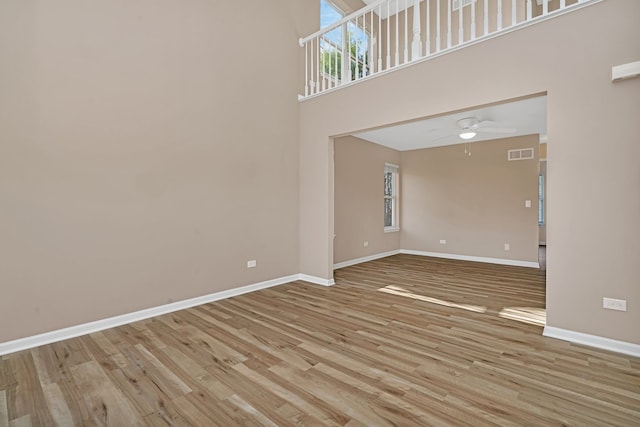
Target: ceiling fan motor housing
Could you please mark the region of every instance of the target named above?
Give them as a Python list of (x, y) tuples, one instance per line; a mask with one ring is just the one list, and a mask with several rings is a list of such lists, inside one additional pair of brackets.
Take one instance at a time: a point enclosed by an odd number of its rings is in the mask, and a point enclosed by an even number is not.
[(457, 121), (458, 126), (464, 130), (477, 130), (479, 121), (477, 118), (473, 117), (469, 118), (467, 118), (461, 119)]

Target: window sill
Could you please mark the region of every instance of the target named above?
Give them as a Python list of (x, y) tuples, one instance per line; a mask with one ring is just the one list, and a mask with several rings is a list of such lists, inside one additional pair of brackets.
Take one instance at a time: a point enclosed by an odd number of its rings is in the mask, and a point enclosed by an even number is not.
[(399, 232), (400, 230), (400, 228), (398, 227), (384, 227), (384, 232), (386, 233), (395, 232)]

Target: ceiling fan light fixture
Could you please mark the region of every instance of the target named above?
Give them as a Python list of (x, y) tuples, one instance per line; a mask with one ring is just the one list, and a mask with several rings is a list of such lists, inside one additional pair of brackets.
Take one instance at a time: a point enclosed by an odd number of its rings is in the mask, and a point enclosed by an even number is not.
[(466, 140), (470, 139), (476, 136), (477, 133), (475, 131), (467, 129), (460, 132), (459, 137), (465, 140)]

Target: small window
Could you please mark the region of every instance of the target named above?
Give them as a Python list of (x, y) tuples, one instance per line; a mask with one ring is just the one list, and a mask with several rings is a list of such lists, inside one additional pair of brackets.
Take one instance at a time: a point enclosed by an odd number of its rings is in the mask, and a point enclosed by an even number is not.
[(544, 200), (545, 196), (544, 191), (544, 175), (539, 173), (538, 182), (538, 193), (539, 197), (538, 218), (538, 222), (539, 226), (543, 226), (545, 224), (544, 211)]
[(398, 211), (399, 203), (398, 195), (399, 185), (399, 167), (391, 164), (385, 164), (384, 171), (384, 232), (390, 232), (399, 231)]
[(453, 0), (452, 9), (454, 11), (458, 10), (460, 8), (460, 4), (462, 3), (462, 7), (470, 5), (473, 2), (471, 1), (475, 2), (477, 0)]

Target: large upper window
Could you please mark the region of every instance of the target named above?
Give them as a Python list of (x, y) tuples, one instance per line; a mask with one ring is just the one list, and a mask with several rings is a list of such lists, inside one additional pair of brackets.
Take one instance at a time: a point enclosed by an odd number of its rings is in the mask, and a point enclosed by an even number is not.
[[(370, 36), (362, 22), (357, 25), (350, 21), (324, 34), (320, 39), (320, 59), (321, 69), (325, 77), (341, 82), (344, 74), (347, 80), (353, 80), (370, 74), (369, 63)], [(320, 28), (325, 28), (340, 21), (345, 15), (341, 10), (328, 0), (320, 0)], [(344, 61), (345, 65), (343, 67), (343, 57), (348, 57), (348, 61)]]
[(385, 164), (384, 171), (384, 231), (386, 232), (399, 231), (398, 213), (399, 201), (398, 193), (399, 187), (399, 167), (391, 164)]

